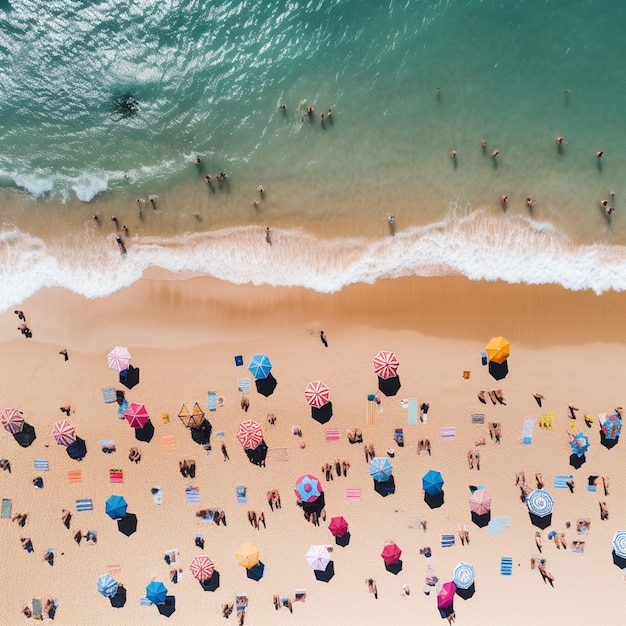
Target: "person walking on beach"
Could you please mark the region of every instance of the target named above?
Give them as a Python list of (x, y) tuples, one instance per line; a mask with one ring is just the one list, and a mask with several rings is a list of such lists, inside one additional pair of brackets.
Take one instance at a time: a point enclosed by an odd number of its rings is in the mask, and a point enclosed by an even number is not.
[(18, 319), (24, 322), (26, 321), (26, 318), (23, 311), (19, 310), (15, 310), (14, 312), (18, 317)]
[(370, 577), (366, 579), (366, 583), (369, 593), (371, 593), (374, 595), (375, 599), (378, 599), (377, 585), (374, 579)]
[(225, 461), (229, 460), (229, 457), (225, 443), (222, 443), (221, 446), (221, 450)]
[(65, 348), (60, 351), (59, 350), (59, 354), (64, 356), (64, 361), (68, 361), (69, 358), (67, 350)]
[(320, 339), (322, 343), (325, 347), (328, 347), (328, 343), (327, 339), (323, 330), (320, 330)]

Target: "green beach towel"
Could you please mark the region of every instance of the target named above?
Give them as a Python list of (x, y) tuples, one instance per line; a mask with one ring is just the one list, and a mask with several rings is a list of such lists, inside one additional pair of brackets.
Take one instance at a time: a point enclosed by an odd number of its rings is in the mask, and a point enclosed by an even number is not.
[(9, 519), (11, 516), (12, 504), (12, 500), (8, 498), (3, 498), (2, 501), (1, 519)]
[(42, 605), (42, 598), (32, 598), (32, 611), (34, 619), (43, 620)]
[(408, 401), (408, 425), (417, 425), (417, 399), (411, 397)]

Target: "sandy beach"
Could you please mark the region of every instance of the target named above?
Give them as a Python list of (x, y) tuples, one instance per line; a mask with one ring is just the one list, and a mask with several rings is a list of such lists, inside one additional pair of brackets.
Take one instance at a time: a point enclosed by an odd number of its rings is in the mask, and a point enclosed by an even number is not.
[[(105, 299), (88, 300), (60, 289), (42, 290), (21, 305), (34, 338), (21, 337), (13, 310), (0, 315), (0, 387), (4, 407), (17, 407), (38, 435), (31, 447), (23, 448), (2, 428), (0, 457), (10, 460), (11, 472), (0, 472), (1, 497), (12, 499), (12, 514), (28, 513), (26, 526), (1, 519), (5, 599), (0, 608), (2, 624), (27, 623), (21, 612), (36, 597), (57, 599), (56, 623), (151, 624), (163, 620), (156, 607), (139, 606), (149, 581), (162, 580), (177, 602), (169, 623), (187, 624), (201, 617), (222, 623), (221, 605), (247, 593), (246, 624), (399, 623), (419, 614), (420, 624), (442, 624), (435, 594), (461, 560), (475, 565), (476, 595), (454, 601), (457, 624), (527, 624), (530, 614), (552, 623), (621, 623), (614, 600), (623, 590), (623, 573), (612, 563), (611, 542), (615, 531), (626, 527), (621, 444), (610, 450), (601, 445), (597, 415), (624, 404), (622, 363), (626, 357), (626, 331), (622, 323), (623, 294), (573, 292), (550, 286), (537, 287), (468, 281), (462, 278), (396, 279), (352, 286), (330, 296), (303, 289), (237, 286), (202, 277), (181, 277), (155, 273)], [(101, 396), (103, 386), (123, 389), (105, 357), (114, 345), (127, 345), (142, 379), (125, 397), (145, 404), (156, 430), (150, 443), (136, 441), (133, 430)], [(514, 481), (522, 470), (531, 486), (538, 471), (555, 500), (552, 524), (542, 532), (544, 557), (555, 580), (553, 589), (529, 563), (537, 553), (535, 531)], [(396, 397), (382, 397), (373, 424), (367, 424), (368, 394), (378, 392), (371, 359), (380, 350), (394, 350), (399, 360), (400, 389)], [(344, 431), (357, 426), (380, 457), (391, 447), (396, 492), (384, 498), (375, 492), (361, 444), (349, 444)], [(269, 449), (286, 448), (288, 461), (268, 461), (264, 468), (250, 464), (234, 434), (244, 417), (260, 422)], [(224, 406), (206, 414), (213, 428), (209, 453), (193, 441), (177, 417), (182, 404), (206, 406), (209, 389), (224, 397)], [(278, 387), (267, 399), (251, 388), (249, 412), (241, 410), (237, 379), (251, 376), (245, 366), (253, 354), (270, 357)], [(324, 489), (327, 519), (317, 527), (305, 520), (292, 489), (298, 476), (309, 473), (319, 477)], [(495, 535), (471, 523), (468, 486), (485, 486), (492, 499), (492, 517), (510, 518), (510, 526)], [(496, 382), (481, 364), (480, 354), (491, 337), (502, 335), (512, 343), (508, 377)], [(58, 408), (70, 404), (70, 421), (89, 449), (82, 463), (71, 459), (52, 437), (53, 424), (64, 416)], [(329, 386), (334, 415), (326, 425), (313, 420), (303, 393), (308, 381), (321, 379)], [(123, 494), (138, 520), (137, 532), (126, 538), (103, 510), (109, 495)], [(588, 434), (591, 445), (581, 469), (570, 467), (568, 404), (579, 407), (576, 429)], [(304, 556), (312, 544), (331, 545), (335, 576), (328, 582), (317, 581)], [(204, 591), (188, 570), (193, 556), (208, 554), (220, 576), (216, 591)], [(258, 547), (266, 571), (259, 581), (249, 579), (233, 553), (248, 540)], [(443, 473), (445, 504), (432, 510), (423, 501), (421, 478), (430, 468)], [(109, 571), (127, 589), (125, 607), (114, 609), (96, 589), (96, 579)], [(402, 548), (402, 570), (395, 575), (387, 571), (380, 554), (388, 540)], [(327, 527), (331, 517), (341, 515), (349, 522), (350, 545), (339, 547)], [(409, 426), (403, 398), (430, 404), (427, 422)], [(348, 474), (326, 482), (321, 467), (338, 459), (350, 461)], [(206, 508), (224, 509), (227, 527), (197, 519), (194, 512)], [(306, 589), (306, 601), (275, 611), (273, 594), (294, 599), (296, 589)], [(610, 477), (610, 495), (587, 491), (588, 475)], [(506, 404), (479, 403), (477, 392), (502, 388)], [(178, 549), (179, 583), (172, 584), (164, 553)], [(76, 544), (72, 538), (77, 531), (97, 530), (97, 545)], [(428, 596), (423, 591), (426, 566), (433, 564), (439, 581)], [(249, 525), (246, 511), (264, 512), (268, 528), (257, 530)], [(553, 487), (554, 475), (574, 475), (575, 491)], [(521, 443), (525, 418), (536, 417), (531, 446)], [(283, 508), (271, 512), (265, 497), (270, 489), (279, 489)], [(538, 428), (539, 417), (550, 410), (556, 415), (553, 430)], [(193, 458), (197, 476), (182, 477), (178, 463)], [(547, 537), (552, 530), (565, 534), (567, 549), (558, 549)], [(186, 503), (185, 486), (198, 486), (201, 503)], [(501, 423), (501, 444), (490, 439), (487, 422)], [(513, 575), (500, 575), (500, 557), (512, 557)], [(480, 470), (468, 468), (467, 451), (480, 451)], [(591, 518), (591, 529), (583, 536), (575, 532), (578, 518)], [(468, 526), (471, 543), (462, 547), (457, 534), (459, 524)], [(418, 438), (430, 440), (432, 456), (417, 454)], [(76, 512), (76, 499), (92, 498), (93, 511)], [(104, 455), (98, 441), (114, 439), (116, 452)], [(237, 504), (236, 484), (247, 486), (247, 504)], [(398, 448), (392, 437), (396, 427), (404, 429), (405, 445)], [(110, 469), (123, 470), (123, 484), (109, 483)], [(33, 459), (49, 459), (49, 472), (34, 470)], [(48, 547), (57, 548), (53, 568), (42, 559)], [(376, 578), (378, 599), (367, 592), (366, 577)], [(455, 546), (441, 547), (441, 534), (455, 534)], [(455, 440), (442, 440), (441, 428), (456, 428)], [(133, 445), (142, 451), (139, 464), (127, 459)], [(20, 537), (31, 537), (34, 553), (21, 549)], [(571, 552), (572, 541), (585, 540), (584, 554)], [(599, 501), (607, 501), (609, 520), (600, 520)], [(82, 482), (70, 484), (67, 472), (81, 470)], [(361, 489), (361, 500), (347, 500), (346, 489)], [(153, 503), (152, 487), (162, 487), (162, 504)], [(68, 530), (61, 521), (63, 508), (73, 513)], [(329, 428), (339, 428), (339, 441), (325, 440)], [(194, 544), (194, 533), (204, 533), (204, 551)], [(486, 424), (472, 424), (471, 414), (485, 414)], [(175, 449), (163, 449), (163, 437), (174, 437)], [(596, 418), (590, 429), (584, 424), (583, 413)], [(32, 487), (35, 476), (43, 477), (43, 489)], [(535, 403), (534, 392), (544, 395), (542, 409)], [(329, 346), (320, 343), (319, 330), (325, 330)], [(235, 366), (235, 355), (244, 355), (244, 367)], [(226, 445), (230, 460), (222, 458), (221, 443)], [(292, 435), (293, 425), (301, 427), (302, 437)], [(267, 424), (268, 413), (276, 414), (276, 424)], [(419, 554), (428, 545), (433, 556)], [(58, 352), (67, 348), (68, 362)]]

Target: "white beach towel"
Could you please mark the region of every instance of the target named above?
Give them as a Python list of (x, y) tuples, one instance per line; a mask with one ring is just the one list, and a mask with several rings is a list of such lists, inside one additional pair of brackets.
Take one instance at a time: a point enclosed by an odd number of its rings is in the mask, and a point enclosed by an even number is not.
[(155, 504), (160, 505), (162, 504), (162, 490), (161, 486), (154, 486), (152, 489), (153, 501)]
[(524, 444), (530, 445), (532, 442), (532, 438), (535, 421), (535, 417), (526, 417), (523, 430), (522, 436), (522, 440)]
[(244, 393), (250, 393), (251, 387), (251, 383), (249, 378), (238, 378), (237, 380), (237, 384), (239, 392)]

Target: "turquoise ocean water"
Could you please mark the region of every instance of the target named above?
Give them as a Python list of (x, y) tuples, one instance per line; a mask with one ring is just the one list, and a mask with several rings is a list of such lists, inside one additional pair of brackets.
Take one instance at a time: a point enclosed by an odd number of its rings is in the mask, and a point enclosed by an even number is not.
[[(0, 310), (16, 304), (43, 286), (59, 285), (91, 297), (105, 295), (135, 281), (150, 266), (204, 273), (231, 281), (303, 286), (330, 292), (350, 283), (391, 276), (460, 274), (476, 279), (559, 284), (571, 289), (626, 290), (626, 133), (622, 119), (626, 104), (626, 84), (620, 79), (626, 48), (621, 29), (626, 20), (626, 5), (608, 0), (588, 0), (567, 6), (555, 0), (428, 0), (194, 1), (0, 0), (0, 299)], [(126, 258), (119, 254), (109, 216), (114, 213), (129, 227)], [(227, 184), (206, 186), (203, 176), (227, 171)], [(598, 202), (605, 197), (616, 210), (608, 219)], [(264, 226), (272, 227), (273, 246), (265, 244)], [(388, 228), (387, 215), (395, 214), (394, 233)], [(564, 135), (567, 143), (557, 149), (555, 137)], [(499, 203), (503, 194), (509, 197), (505, 211)], [(525, 205), (528, 194), (535, 200), (531, 210)], [(261, 183), (267, 191), (262, 199), (256, 189)], [(136, 198), (141, 198), (142, 216), (138, 217)], [(97, 211), (101, 226), (89, 218)]]

